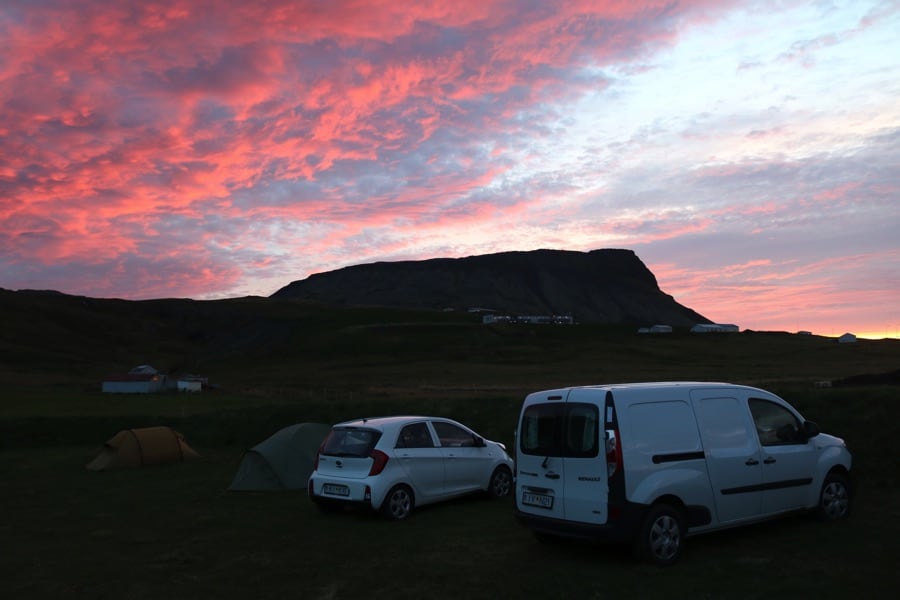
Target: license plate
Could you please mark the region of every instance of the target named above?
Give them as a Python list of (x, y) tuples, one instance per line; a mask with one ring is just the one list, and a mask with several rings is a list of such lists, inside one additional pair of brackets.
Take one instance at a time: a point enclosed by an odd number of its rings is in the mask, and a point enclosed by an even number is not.
[(344, 485), (328, 484), (324, 484), (322, 490), (324, 495), (325, 494), (344, 496), (349, 496), (349, 488)]
[(522, 501), (524, 505), (534, 506), (542, 508), (551, 509), (553, 505), (554, 496), (527, 492), (523, 492)]

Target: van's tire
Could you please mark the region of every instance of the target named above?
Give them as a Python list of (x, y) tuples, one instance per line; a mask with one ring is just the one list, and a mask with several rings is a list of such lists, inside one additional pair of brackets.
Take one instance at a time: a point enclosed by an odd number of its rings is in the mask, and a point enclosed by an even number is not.
[(819, 520), (828, 522), (842, 519), (849, 516), (851, 505), (851, 493), (849, 479), (841, 473), (831, 472), (825, 478), (819, 496), (819, 500), (815, 515)]
[(499, 466), (494, 470), (489, 483), (488, 492), (489, 498), (503, 498), (510, 494), (512, 487), (512, 475), (509, 469), (504, 466)]
[(633, 545), (635, 556), (644, 561), (661, 566), (666, 566), (675, 563), (681, 555), (683, 548), (686, 531), (684, 516), (680, 510), (668, 504), (658, 504), (651, 507), (646, 514)]
[(380, 508), (381, 513), (388, 519), (394, 521), (406, 519), (412, 512), (415, 504), (412, 490), (406, 485), (400, 484), (395, 486), (388, 492), (383, 501)]

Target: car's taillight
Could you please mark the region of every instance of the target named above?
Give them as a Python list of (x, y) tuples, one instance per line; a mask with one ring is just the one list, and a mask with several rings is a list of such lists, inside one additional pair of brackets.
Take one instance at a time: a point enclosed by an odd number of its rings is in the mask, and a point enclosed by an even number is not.
[(313, 467), (313, 471), (317, 471), (318, 467), (320, 456), (323, 451), (325, 443), (325, 441), (324, 440), (317, 450), (314, 461)]
[(380, 450), (373, 450), (370, 457), (374, 460), (368, 475), (373, 476), (380, 474), (384, 469), (389, 459), (389, 456)]
[(612, 478), (615, 473), (622, 467), (622, 450), (619, 441), (619, 434), (618, 429), (606, 429), (606, 455), (608, 474), (608, 478)]

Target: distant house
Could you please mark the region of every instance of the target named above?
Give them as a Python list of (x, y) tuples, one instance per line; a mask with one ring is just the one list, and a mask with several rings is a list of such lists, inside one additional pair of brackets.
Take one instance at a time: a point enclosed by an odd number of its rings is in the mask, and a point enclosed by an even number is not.
[(177, 390), (182, 391), (199, 392), (203, 390), (203, 388), (208, 386), (208, 378), (196, 375), (186, 375), (179, 378), (177, 382)]
[(858, 340), (855, 334), (849, 333), (845, 333), (838, 338), (838, 343), (854, 343)]
[(575, 320), (573, 316), (569, 315), (530, 315), (520, 316), (489, 314), (482, 315), (482, 324), (508, 323), (517, 324), (575, 324)]
[(739, 332), (739, 326), (732, 324), (721, 324), (714, 323), (710, 324), (697, 324), (692, 327), (690, 331), (693, 333), (716, 333)]
[(166, 375), (160, 373), (150, 365), (140, 365), (130, 370), (126, 373), (112, 374), (105, 377), (102, 383), (102, 391), (106, 393), (151, 393), (164, 391), (168, 385), (168, 379)]
[(651, 334), (672, 333), (672, 327), (668, 325), (662, 325), (658, 324), (650, 327), (643, 327), (638, 329), (638, 333), (643, 334)]

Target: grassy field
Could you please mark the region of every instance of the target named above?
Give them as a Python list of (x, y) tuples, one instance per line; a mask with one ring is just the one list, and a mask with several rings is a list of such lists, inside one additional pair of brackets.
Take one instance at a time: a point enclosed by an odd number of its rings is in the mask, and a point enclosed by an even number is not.
[[(891, 596), (900, 581), (894, 562), (900, 551), (900, 460), (896, 451), (900, 418), (896, 384), (817, 388), (815, 382), (896, 371), (900, 365), (900, 341), (888, 340), (840, 344), (829, 338), (775, 334), (637, 336), (630, 327), (483, 327), (465, 316), (387, 311), (342, 311), (278, 304), (259, 313), (260, 301), (214, 303), (208, 307), (186, 302), (82, 304), (41, 297), (41, 302), (3, 307), (15, 322), (0, 332), (0, 495), (2, 499), (0, 593), (5, 598), (454, 598), (541, 597), (618, 598), (753, 598)], [(719, 380), (756, 384), (782, 395), (828, 432), (845, 437), (853, 453), (859, 486), (856, 509), (850, 520), (826, 526), (804, 516), (690, 539), (683, 561), (663, 570), (634, 562), (624, 548), (569, 544), (541, 545), (512, 519), (513, 502), (471, 498), (423, 509), (406, 522), (390, 523), (366, 514), (319, 515), (302, 491), (274, 493), (226, 492), (244, 450), (288, 424), (307, 421), (326, 422), (377, 414), (422, 413), (456, 417), (488, 437), (511, 444), (518, 409), (525, 392), (563, 385), (669, 379)], [(83, 469), (102, 443), (122, 428), (167, 424), (181, 431), (203, 459), (176, 466), (98, 473)], [(102, 374), (143, 363), (207, 374), (219, 389), (211, 393), (122, 396), (99, 393)]]
[(314, 510), (303, 492), (257, 493), (224, 492), (240, 460), (237, 449), (202, 449), (203, 460), (173, 467), (101, 473), (85, 472), (82, 465), (92, 456), (89, 447), (0, 452), (4, 519), (0, 531), (7, 551), (0, 567), (5, 598), (354, 598), (358, 597), (425, 598), (571, 597), (590, 598), (705, 598), (884, 597), (899, 583), (895, 564), (900, 517), (896, 487), (862, 486), (857, 511), (850, 520), (826, 526), (804, 516), (691, 539), (683, 560), (673, 568), (660, 569), (633, 562), (626, 549), (575, 544), (540, 545), (511, 519), (512, 499), (500, 501), (472, 498), (422, 509), (406, 522), (390, 523), (360, 512), (324, 517)]

